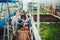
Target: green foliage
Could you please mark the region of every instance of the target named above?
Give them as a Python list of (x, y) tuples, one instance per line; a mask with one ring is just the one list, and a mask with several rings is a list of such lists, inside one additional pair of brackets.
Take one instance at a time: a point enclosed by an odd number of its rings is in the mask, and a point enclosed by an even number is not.
[(40, 33), (42, 40), (60, 40), (60, 23), (45, 23), (47, 22), (43, 23), (41, 21), (40, 26)]
[(43, 14), (48, 13), (44, 10), (40, 10), (40, 13)]
[(14, 6), (14, 8), (17, 8), (19, 6)]
[[(44, 10), (40, 10), (40, 13), (38, 14), (45, 14), (48, 13)], [(37, 9), (34, 9), (33, 12), (35, 14), (37, 14)]]

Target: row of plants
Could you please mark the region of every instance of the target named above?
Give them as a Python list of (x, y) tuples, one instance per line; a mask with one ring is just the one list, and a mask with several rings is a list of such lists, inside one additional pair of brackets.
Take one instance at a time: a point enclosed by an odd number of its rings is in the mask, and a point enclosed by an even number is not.
[(40, 25), (40, 35), (42, 39), (43, 40), (60, 40), (60, 23), (53, 22), (55, 23), (51, 22), (41, 22)]

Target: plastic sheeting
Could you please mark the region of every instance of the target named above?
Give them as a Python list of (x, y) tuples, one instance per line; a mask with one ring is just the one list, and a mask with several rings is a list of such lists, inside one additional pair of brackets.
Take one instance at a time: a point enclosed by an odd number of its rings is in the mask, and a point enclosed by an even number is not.
[(16, 0), (8, 0), (8, 2), (16, 2)]
[(0, 0), (0, 2), (6, 2), (8, 0)]
[(5, 2), (16, 2), (16, 0), (0, 0), (0, 3)]
[(9, 16), (10, 16), (10, 17), (14, 15), (16, 12), (17, 11), (14, 11), (9, 14), (11, 15), (7, 15), (4, 19), (0, 20), (0, 28), (2, 28), (6, 23), (7, 21), (8, 23), (9, 18), (8, 20)]

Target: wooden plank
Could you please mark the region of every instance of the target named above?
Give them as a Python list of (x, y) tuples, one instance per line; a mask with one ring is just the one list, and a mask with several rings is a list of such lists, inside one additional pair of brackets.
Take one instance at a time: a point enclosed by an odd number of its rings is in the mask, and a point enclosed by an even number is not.
[(56, 15), (52, 14), (51, 15), (53, 16), (59, 19), (60, 19), (60, 17)]

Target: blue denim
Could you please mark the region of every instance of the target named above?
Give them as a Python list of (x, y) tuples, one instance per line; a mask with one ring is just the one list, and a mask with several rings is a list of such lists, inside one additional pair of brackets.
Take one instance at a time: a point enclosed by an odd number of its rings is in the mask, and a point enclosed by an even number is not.
[(26, 18), (25, 22), (26, 26), (27, 24), (29, 28), (31, 26), (31, 22), (30, 18)]

